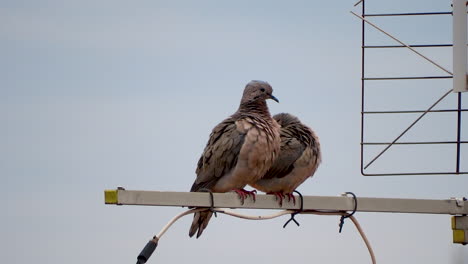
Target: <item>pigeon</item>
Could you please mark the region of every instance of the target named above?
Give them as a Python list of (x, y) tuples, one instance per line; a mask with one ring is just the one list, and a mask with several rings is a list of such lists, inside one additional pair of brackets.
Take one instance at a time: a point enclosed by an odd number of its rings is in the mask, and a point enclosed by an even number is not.
[[(267, 82), (253, 80), (245, 86), (239, 108), (235, 113), (218, 124), (212, 131), (206, 146), (198, 162), (196, 170), (197, 176), (191, 188), (191, 192), (203, 191), (216, 192), (223, 192), (234, 191), (238, 193), (243, 203), (245, 197), (252, 195), (255, 200), (255, 191), (250, 192), (243, 189), (247, 184), (256, 182), (264, 175), (274, 162), (280, 150), (280, 126), (271, 116), (265, 100), (270, 99), (279, 102), (277, 98), (272, 95), (273, 89)], [(197, 232), (197, 239), (207, 226), (213, 213), (209, 211), (203, 211), (194, 214), (194, 218), (188, 234), (191, 238)]]
[(314, 131), (307, 126), (300, 122), (299, 118), (287, 113), (281, 113), (273, 117), (281, 127), (280, 131), (281, 143), (280, 154), (271, 167), (261, 179), (250, 185), (258, 190), (271, 194), (275, 194), (281, 207), (284, 196), (287, 196), (295, 202), (292, 192), (308, 178), (313, 176), (321, 162), (321, 153), (319, 140)]

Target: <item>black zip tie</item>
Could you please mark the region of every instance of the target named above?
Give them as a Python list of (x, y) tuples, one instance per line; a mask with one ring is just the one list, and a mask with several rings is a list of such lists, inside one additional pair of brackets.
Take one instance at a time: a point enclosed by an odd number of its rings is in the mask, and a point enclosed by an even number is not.
[(203, 192), (208, 192), (210, 196), (210, 211), (214, 213), (214, 216), (217, 217), (217, 212), (213, 209), (215, 209), (214, 204), (214, 196), (212, 191), (206, 188), (202, 188), (198, 191)]
[(295, 218), (296, 215), (302, 212), (303, 212), (303, 197), (301, 193), (296, 190), (293, 191), (298, 194), (300, 198), (300, 209), (295, 211), (294, 213), (291, 213), (291, 217), (290, 218), (283, 226), (284, 229), (292, 220), (299, 228), (300, 225), (296, 219)]
[(357, 198), (355, 194), (351, 192), (347, 192), (344, 194), (348, 195), (352, 195), (353, 196), (354, 204), (354, 208), (352, 212), (350, 214), (342, 215), (340, 219), (339, 228), (339, 233), (341, 233), (344, 223), (344, 221), (345, 219), (350, 217), (355, 214), (355, 213), (357, 209)]

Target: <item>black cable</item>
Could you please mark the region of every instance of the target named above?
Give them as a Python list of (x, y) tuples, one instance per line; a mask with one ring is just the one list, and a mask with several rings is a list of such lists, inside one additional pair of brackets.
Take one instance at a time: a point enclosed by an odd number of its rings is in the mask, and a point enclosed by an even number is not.
[(345, 219), (350, 217), (355, 214), (355, 213), (357, 209), (357, 198), (355, 194), (351, 192), (347, 192), (344, 194), (348, 195), (352, 195), (353, 197), (354, 203), (354, 207), (353, 211), (349, 214), (343, 214), (340, 219), (339, 228), (339, 233), (341, 233), (344, 223), (344, 221)]
[(140, 253), (137, 258), (137, 264), (142, 264), (146, 263), (156, 248), (159, 240), (155, 235), (152, 240), (149, 241)]
[(297, 226), (301, 226), (295, 218), (296, 215), (302, 212), (303, 212), (303, 197), (301, 193), (299, 191), (295, 190), (294, 192), (298, 194), (300, 198), (300, 209), (295, 211), (296, 212), (292, 213), (290, 218), (283, 226), (284, 229), (292, 220)]

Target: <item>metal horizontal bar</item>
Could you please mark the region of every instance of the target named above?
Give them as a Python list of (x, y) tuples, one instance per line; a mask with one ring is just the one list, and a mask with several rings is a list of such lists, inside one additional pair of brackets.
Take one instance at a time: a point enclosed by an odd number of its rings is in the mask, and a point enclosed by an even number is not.
[[(411, 113), (423, 113), (427, 111), (423, 110), (405, 110), (403, 111), (365, 111), (361, 113), (364, 114), (402, 114)], [(459, 110), (457, 109), (444, 109), (442, 110), (431, 110), (426, 112), (431, 113), (441, 113), (454, 112), (458, 112)], [(467, 112), (468, 110), (468, 109), (460, 109), (460, 113), (461, 112)]]
[(362, 175), (365, 176), (420, 176), (439, 175), (457, 175), (468, 174), (468, 172), (422, 172), (415, 172), (409, 173), (405, 172), (397, 173), (366, 173), (362, 172)]
[[(451, 47), (454, 45), (450, 44), (423, 44), (419, 45), (409, 45), (410, 47), (417, 48), (436, 47)], [(365, 45), (367, 46), (363, 46), (363, 48), (407, 48), (406, 46), (402, 45)]]
[[(457, 205), (457, 201), (453, 199), (438, 200), (420, 199), (382, 198), (357, 197), (357, 211), (364, 212), (410, 213), (435, 214), (468, 214), (468, 202), (464, 201), (458, 201), (461, 206)], [(190, 192), (169, 192), (153, 191), (121, 190), (115, 190), (105, 191), (105, 194), (115, 192), (118, 202), (110, 204), (127, 205), (168, 206), (199, 207), (211, 207), (210, 193)], [(223, 208), (266, 209), (299, 209), (299, 203), (294, 204), (285, 200), (280, 207), (274, 195), (266, 195), (260, 194), (256, 196), (256, 201), (254, 202), (250, 199), (246, 199), (244, 204), (242, 205), (236, 193), (213, 193), (214, 207)], [(303, 210), (310, 210), (351, 211), (354, 207), (354, 202), (352, 197), (344, 196), (303, 196)], [(297, 202), (300, 198), (296, 197)]]
[(378, 77), (366, 78), (362, 78), (362, 80), (407, 80), (426, 79), (450, 79), (454, 77), (452, 76), (423, 76), (419, 77)]
[(450, 15), (453, 13), (451, 12), (419, 12), (417, 13), (391, 13), (373, 14), (365, 14), (362, 16), (367, 17), (373, 17), (390, 16), (412, 16), (431, 15)]
[(395, 143), (389, 142), (364, 142), (360, 144), (365, 145), (391, 145), (389, 144), (398, 145), (422, 145), (441, 144), (458, 144), (456, 143), (464, 144), (468, 143), (468, 141), (459, 141), (461, 142), (453, 141), (432, 141), (434, 142), (429, 141), (427, 142), (393, 142)]

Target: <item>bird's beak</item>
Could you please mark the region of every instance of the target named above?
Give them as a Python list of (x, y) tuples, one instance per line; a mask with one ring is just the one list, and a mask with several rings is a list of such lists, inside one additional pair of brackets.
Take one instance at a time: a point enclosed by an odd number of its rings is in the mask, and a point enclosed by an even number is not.
[(271, 94), (269, 96), (271, 97), (269, 98), (277, 102), (278, 104), (279, 102), (279, 101), (276, 97)]

